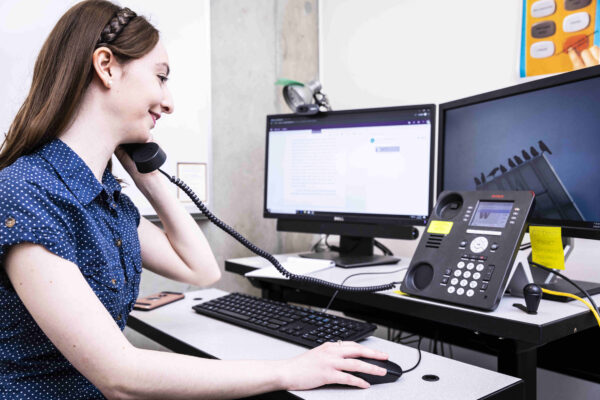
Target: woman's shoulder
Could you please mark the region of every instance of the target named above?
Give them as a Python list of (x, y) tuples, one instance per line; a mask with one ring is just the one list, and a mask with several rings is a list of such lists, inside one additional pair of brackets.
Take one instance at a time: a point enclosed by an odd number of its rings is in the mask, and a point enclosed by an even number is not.
[(33, 155), (19, 157), (14, 163), (0, 171), (0, 205), (8, 198), (19, 198), (26, 200), (23, 196), (26, 194), (33, 195), (34, 193), (39, 194), (46, 193), (48, 188), (58, 179), (46, 166), (42, 159)]
[(40, 157), (35, 154), (26, 155), (19, 158), (12, 164), (0, 171), (0, 185), (10, 185), (11, 181), (24, 181), (33, 182), (51, 179), (53, 175), (47, 167), (47, 163)]

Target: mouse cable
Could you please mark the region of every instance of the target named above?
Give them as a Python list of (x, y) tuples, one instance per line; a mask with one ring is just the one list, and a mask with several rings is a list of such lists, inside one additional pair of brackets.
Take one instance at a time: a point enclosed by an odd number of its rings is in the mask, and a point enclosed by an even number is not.
[(357, 293), (360, 292), (365, 293), (383, 291), (392, 289), (401, 282), (391, 282), (387, 284), (374, 286), (355, 287), (336, 284), (325, 280), (309, 276), (293, 274), (286, 270), (274, 256), (258, 247), (253, 244), (232, 228), (214, 215), (208, 209), (188, 185), (178, 178), (174, 176), (170, 176), (166, 172), (159, 168), (158, 171), (165, 175), (169, 181), (179, 187), (192, 201), (198, 208), (211, 222), (230, 235), (245, 247), (254, 253), (262, 257), (268, 261), (286, 278), (304, 283), (326, 287), (340, 291), (353, 292)]
[[(409, 267), (406, 267), (391, 271), (375, 272), (365, 272), (353, 274), (346, 277), (341, 283), (341, 285), (345, 285), (343, 284), (350, 278), (355, 276), (364, 275), (388, 274), (399, 272), (400, 272), (407, 269)], [(339, 291), (340, 290), (336, 290), (332, 296), (329, 302), (326, 307), (321, 310), (322, 313), (327, 313)]]
[(598, 308), (593, 299), (587, 291), (568, 278), (564, 275), (556, 271), (555, 270), (532, 261), (529, 261), (530, 264), (556, 275), (560, 277), (568, 282), (574, 286), (582, 293), (588, 298), (591, 304), (596, 311), (598, 311)]
[(414, 370), (418, 367), (421, 361), (422, 356), (420, 346), (421, 346), (422, 336), (420, 336), (417, 344), (418, 356), (418, 360), (416, 364), (412, 367), (408, 369), (403, 371), (403, 374), (405, 374)]
[(570, 293), (564, 292), (560, 292), (542, 288), (543, 292), (551, 295), (567, 297), (578, 300), (585, 304), (592, 312), (599, 326), (600, 326), (600, 316), (599, 316), (597, 311), (595, 310), (594, 309), (592, 305), (580, 297), (576, 295)]

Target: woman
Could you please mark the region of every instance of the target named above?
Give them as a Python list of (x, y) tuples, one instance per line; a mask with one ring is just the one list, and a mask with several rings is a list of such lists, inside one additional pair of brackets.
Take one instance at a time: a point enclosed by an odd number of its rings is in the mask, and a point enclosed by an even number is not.
[[(234, 398), (283, 389), (307, 389), (335, 382), (366, 388), (368, 383), (344, 371), (358, 371), (383, 376), (385, 370), (351, 358), (360, 357), (387, 358), (386, 354), (352, 343), (326, 344), (287, 361), (219, 361), (133, 348), (121, 332), (138, 293), (141, 266), (172, 279), (199, 286), (208, 286), (220, 278), (218, 265), (199, 227), (169, 193), (167, 180), (157, 172), (141, 175), (118, 145), (151, 141), (151, 131), (163, 113), (173, 113), (173, 102), (166, 84), (169, 72), (168, 56), (155, 28), (130, 10), (102, 0), (88, 0), (74, 6), (61, 18), (47, 39), (36, 61), (31, 89), (10, 128), (0, 154), (0, 282), (0, 397), (25, 399), (140, 398)], [(114, 152), (137, 186), (154, 207), (164, 227), (164, 232), (141, 217), (128, 197), (120, 193), (121, 187), (110, 171), (110, 158)]]

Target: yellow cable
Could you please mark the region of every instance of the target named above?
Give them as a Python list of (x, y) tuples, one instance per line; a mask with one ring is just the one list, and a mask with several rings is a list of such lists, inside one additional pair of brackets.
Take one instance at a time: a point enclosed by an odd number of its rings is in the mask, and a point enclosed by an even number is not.
[(575, 295), (570, 293), (554, 291), (542, 288), (543, 292), (551, 295), (562, 296), (572, 298), (578, 300), (582, 302), (591, 310), (594, 315), (599, 326), (600, 326), (600, 317), (598, 314), (597, 310), (595, 310), (593, 306), (585, 300)]

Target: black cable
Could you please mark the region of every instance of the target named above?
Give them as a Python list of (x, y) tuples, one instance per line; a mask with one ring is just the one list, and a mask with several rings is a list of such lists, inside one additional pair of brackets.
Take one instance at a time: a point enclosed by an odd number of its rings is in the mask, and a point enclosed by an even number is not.
[(312, 252), (319, 252), (317, 251), (319, 246), (323, 240), (323, 237), (322, 237), (312, 246), (311, 251)]
[(330, 235), (326, 235), (325, 240), (325, 244), (328, 249), (332, 251), (336, 251), (339, 252), (340, 250), (340, 248), (336, 246), (329, 245), (328, 240), (328, 239)]
[(380, 242), (376, 240), (374, 240), (374, 246), (380, 249), (383, 253), (385, 255), (389, 256), (393, 256), (393, 254), (389, 248), (388, 248)]
[[(392, 271), (376, 272), (366, 272), (353, 274), (348, 276), (342, 281), (341, 285), (342, 285), (350, 278), (355, 276), (364, 275), (385, 274), (389, 274), (399, 272), (404, 270), (408, 268), (409, 267), (406, 267)], [(336, 290), (332, 296), (329, 302), (325, 308), (320, 312), (325, 313), (329, 310), (329, 309), (335, 298), (339, 292), (339, 290)]]
[(307, 276), (292, 274), (283, 267), (276, 258), (269, 253), (261, 249), (250, 242), (232, 228), (212, 214), (193, 191), (182, 181), (178, 178), (169, 175), (161, 169), (158, 170), (164, 175), (173, 183), (183, 190), (205, 216), (218, 227), (226, 232), (251, 251), (267, 260), (284, 276), (290, 279), (307, 283), (331, 288), (337, 291), (358, 292), (375, 292), (393, 289), (395, 285), (401, 282), (393, 282), (383, 285), (359, 287), (353, 287), (340, 285), (317, 278)]
[(407, 339), (411, 338), (413, 337), (418, 335), (416, 334), (410, 334), (406, 336), (402, 337), (401, 336), (402, 332), (400, 332), (397, 336), (393, 337), (392, 341), (397, 342), (401, 342)]
[(421, 350), (420, 348), (422, 337), (419, 337), (418, 344), (417, 343), (418, 356), (418, 360), (416, 364), (412, 367), (408, 369), (403, 371), (404, 375), (405, 374), (409, 372), (412, 371), (417, 368), (421, 361)]
[(593, 299), (587, 291), (568, 278), (562, 274), (548, 267), (542, 265), (538, 263), (531, 261), (529, 261), (530, 264), (542, 269), (548, 272), (555, 274), (568, 282), (577, 288), (580, 292), (584, 293), (586, 297), (590, 300), (590, 302), (596, 311), (598, 311), (598, 308)]

